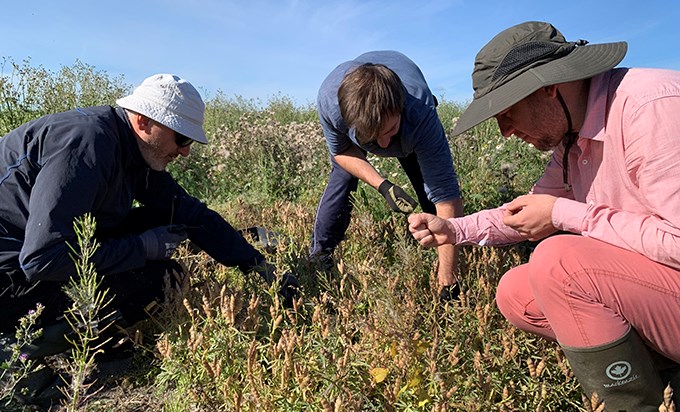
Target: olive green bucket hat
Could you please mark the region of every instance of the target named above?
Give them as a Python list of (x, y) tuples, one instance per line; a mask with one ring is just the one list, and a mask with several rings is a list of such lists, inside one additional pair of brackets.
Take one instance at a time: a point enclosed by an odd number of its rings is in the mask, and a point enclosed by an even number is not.
[(503, 111), (544, 86), (589, 78), (612, 68), (622, 60), (627, 51), (627, 42), (622, 42), (588, 45), (586, 41), (567, 42), (562, 34), (551, 24), (543, 22), (525, 22), (505, 30), (497, 35), (479, 51), (476, 57), (472, 78), (474, 93), (473, 101), (460, 117), (453, 131), (453, 135), (460, 134)]

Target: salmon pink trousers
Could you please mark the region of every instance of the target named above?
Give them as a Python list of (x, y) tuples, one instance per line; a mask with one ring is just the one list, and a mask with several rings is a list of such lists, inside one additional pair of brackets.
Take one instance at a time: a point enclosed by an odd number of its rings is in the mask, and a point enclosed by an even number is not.
[(595, 239), (573, 235), (557, 235), (546, 239), (539, 244), (526, 264), (516, 267), (505, 273), (499, 283), (496, 298), (499, 309), (506, 318), (518, 328), (558, 342), (562, 346), (589, 348), (616, 341), (627, 333), (629, 326), (633, 327), (650, 348), (676, 362), (680, 362), (680, 270), (655, 262), (640, 254), (617, 247)]

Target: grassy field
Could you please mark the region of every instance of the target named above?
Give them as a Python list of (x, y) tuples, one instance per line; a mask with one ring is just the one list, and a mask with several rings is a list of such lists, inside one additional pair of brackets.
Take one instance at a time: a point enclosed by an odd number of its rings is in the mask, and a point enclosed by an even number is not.
[[(295, 310), (283, 310), (276, 293), (254, 277), (244, 277), (238, 270), (218, 265), (203, 253), (184, 246), (177, 255), (190, 275), (182, 287), (172, 291), (151, 320), (130, 331), (137, 342), (132, 371), (108, 380), (105, 390), (87, 395), (78, 407), (83, 410), (258, 411), (584, 411), (579, 388), (558, 346), (512, 328), (499, 314), (493, 298), (499, 278), (509, 268), (526, 261), (534, 245), (526, 243), (504, 248), (462, 247), (459, 271), (464, 293), (460, 302), (443, 304), (437, 300), (436, 251), (421, 248), (408, 234), (405, 216), (393, 214), (378, 193), (361, 183), (356, 194), (354, 216), (345, 240), (336, 254), (337, 270), (334, 276), (321, 276), (307, 254), (316, 205), (323, 190), (329, 169), (328, 155), (314, 107), (296, 107), (286, 96), (274, 96), (265, 104), (219, 94), (208, 96), (206, 127), (211, 143), (207, 146), (193, 145), (191, 156), (172, 165), (171, 172), (188, 191), (213, 206), (235, 227), (262, 226), (281, 234), (277, 251), (262, 251), (281, 268), (295, 272), (303, 288)], [(498, 205), (528, 190), (548, 158), (516, 139), (504, 139), (491, 121), (462, 136), (448, 138), (462, 188), (466, 213)], [(57, 74), (26, 63), (3, 62), (3, 78), (14, 76), (14, 82), (0, 82), (0, 123), (3, 133), (34, 116), (68, 108), (56, 106), (38, 92), (46, 87), (55, 91), (60, 83), (69, 106), (110, 104), (131, 87), (79, 62)], [(385, 177), (413, 192), (395, 159), (369, 159)], [(460, 111), (459, 103), (443, 101), (438, 108), (445, 130), (450, 131)], [(38, 96), (22, 102), (21, 96)]]

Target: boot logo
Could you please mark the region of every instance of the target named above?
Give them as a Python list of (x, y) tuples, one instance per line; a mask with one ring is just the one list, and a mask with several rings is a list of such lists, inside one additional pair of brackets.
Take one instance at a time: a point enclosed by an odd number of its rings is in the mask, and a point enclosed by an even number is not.
[(605, 371), (607, 376), (611, 379), (615, 381), (620, 381), (625, 379), (631, 374), (632, 368), (629, 362), (623, 361), (617, 361), (612, 363), (607, 367)]

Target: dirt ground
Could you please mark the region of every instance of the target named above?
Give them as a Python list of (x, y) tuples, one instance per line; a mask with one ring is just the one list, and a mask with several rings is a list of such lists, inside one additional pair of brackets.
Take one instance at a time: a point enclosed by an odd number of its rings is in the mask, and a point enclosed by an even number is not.
[[(136, 353), (114, 359), (105, 359), (97, 362), (96, 368), (88, 380), (91, 385), (85, 398), (77, 409), (90, 412), (104, 412), (161, 411), (163, 403), (163, 394), (158, 392), (153, 383), (153, 378), (157, 371), (152, 364), (153, 360), (149, 355)], [(59, 391), (58, 387), (64, 385), (59, 376), (54, 375), (49, 386), (45, 389), (34, 399), (30, 399), (4, 407), (0, 406), (0, 411), (36, 411), (61, 412), (70, 409), (65, 406), (65, 398)], [(59, 355), (48, 359), (46, 363), (53, 370), (59, 370), (62, 359)]]

